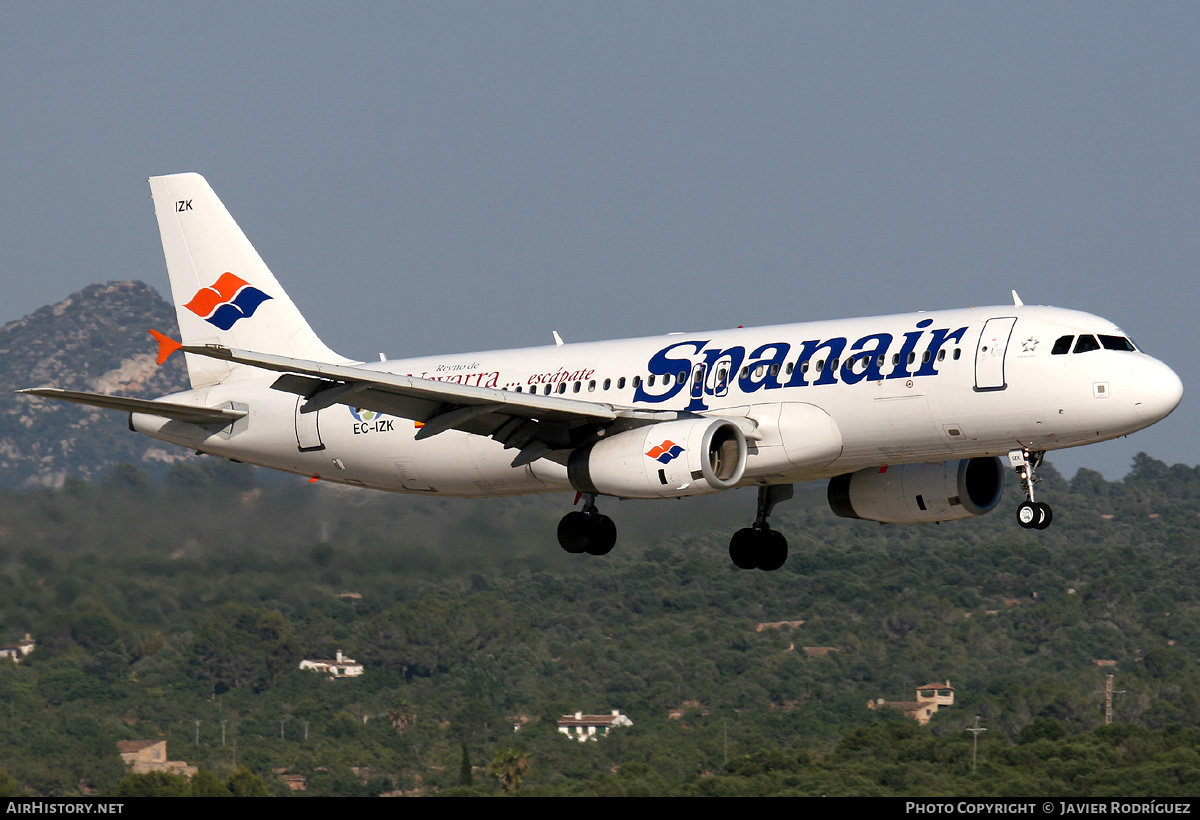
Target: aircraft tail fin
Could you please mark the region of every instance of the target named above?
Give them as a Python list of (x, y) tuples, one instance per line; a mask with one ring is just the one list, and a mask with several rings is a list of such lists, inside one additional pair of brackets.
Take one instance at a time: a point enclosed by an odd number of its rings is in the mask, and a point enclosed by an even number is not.
[[(183, 345), (218, 344), (227, 347), (329, 363), (346, 363), (320, 340), (204, 178), (194, 173), (150, 177), (150, 184)], [(260, 374), (253, 368), (187, 354), (187, 367), (193, 388)]]

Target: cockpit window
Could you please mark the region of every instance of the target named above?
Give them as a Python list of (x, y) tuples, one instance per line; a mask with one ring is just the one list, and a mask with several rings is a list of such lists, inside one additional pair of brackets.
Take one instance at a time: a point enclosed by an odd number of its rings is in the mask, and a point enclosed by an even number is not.
[(1108, 350), (1125, 351), (1134, 351), (1135, 348), (1129, 339), (1122, 336), (1106, 335), (1100, 335), (1099, 340), (1104, 349)]
[(1073, 352), (1077, 354), (1100, 349), (1100, 346), (1095, 337), (1091, 335), (1080, 335), (1076, 344)]
[(1069, 353), (1074, 339), (1074, 335), (1067, 335), (1057, 339), (1051, 351), (1052, 355), (1061, 355)]

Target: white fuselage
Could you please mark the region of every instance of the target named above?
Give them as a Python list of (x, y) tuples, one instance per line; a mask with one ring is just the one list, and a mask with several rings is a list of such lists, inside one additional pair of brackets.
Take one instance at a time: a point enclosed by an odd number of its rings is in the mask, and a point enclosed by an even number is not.
[[(1009, 306), (884, 316), (366, 363), (362, 370), (625, 406), (746, 420), (751, 447), (741, 485), (805, 481), (882, 465), (1000, 455), (1019, 449), (1041, 452), (1124, 436), (1160, 420), (1178, 404), (1182, 389), (1173, 371), (1152, 357), (1112, 341), (1090, 350), (1051, 352), (1062, 338), (1125, 339), (1111, 322), (1082, 312), (1047, 307)], [(225, 457), (337, 482), (396, 491), (482, 496), (571, 490), (563, 457), (552, 453), (514, 468), (514, 451), (487, 437), (450, 429), (420, 441), (414, 421), (335, 404), (313, 413), (299, 413), (304, 398), (272, 388), (274, 373), (244, 367), (233, 379), (170, 397), (174, 402), (249, 410), (247, 416), (222, 431), (138, 413), (132, 415), (134, 429), (161, 439)]]

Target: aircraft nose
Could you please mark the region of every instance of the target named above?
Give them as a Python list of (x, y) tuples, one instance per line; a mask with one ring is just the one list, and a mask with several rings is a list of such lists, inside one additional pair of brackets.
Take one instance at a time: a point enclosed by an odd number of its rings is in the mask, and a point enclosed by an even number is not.
[(1133, 395), (1135, 410), (1142, 419), (1148, 423), (1154, 423), (1166, 417), (1178, 406), (1183, 394), (1183, 388), (1181, 380), (1169, 367), (1160, 361), (1151, 359), (1138, 365), (1133, 369), (1132, 378)]

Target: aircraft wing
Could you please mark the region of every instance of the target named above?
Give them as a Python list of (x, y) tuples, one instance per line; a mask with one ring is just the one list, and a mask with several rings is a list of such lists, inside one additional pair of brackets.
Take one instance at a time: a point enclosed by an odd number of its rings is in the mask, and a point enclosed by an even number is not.
[(602, 429), (615, 425), (625, 428), (681, 417), (679, 412), (646, 410), (555, 395), (547, 396), (424, 379), (347, 365), (318, 362), (209, 345), (181, 347), (187, 353), (263, 368), (282, 373), (271, 387), (307, 398), (299, 412), (315, 412), (335, 404), (367, 409), (424, 423), (416, 438), (423, 439), (451, 429), (492, 437), (512, 448), (521, 449), (513, 466), (527, 463), (550, 451), (577, 447)]
[(246, 415), (246, 411), (221, 408), (213, 408), (174, 403), (51, 388), (32, 388), (15, 391), (20, 394), (48, 398), (126, 412), (148, 414), (198, 424), (217, 424), (224, 426)]

